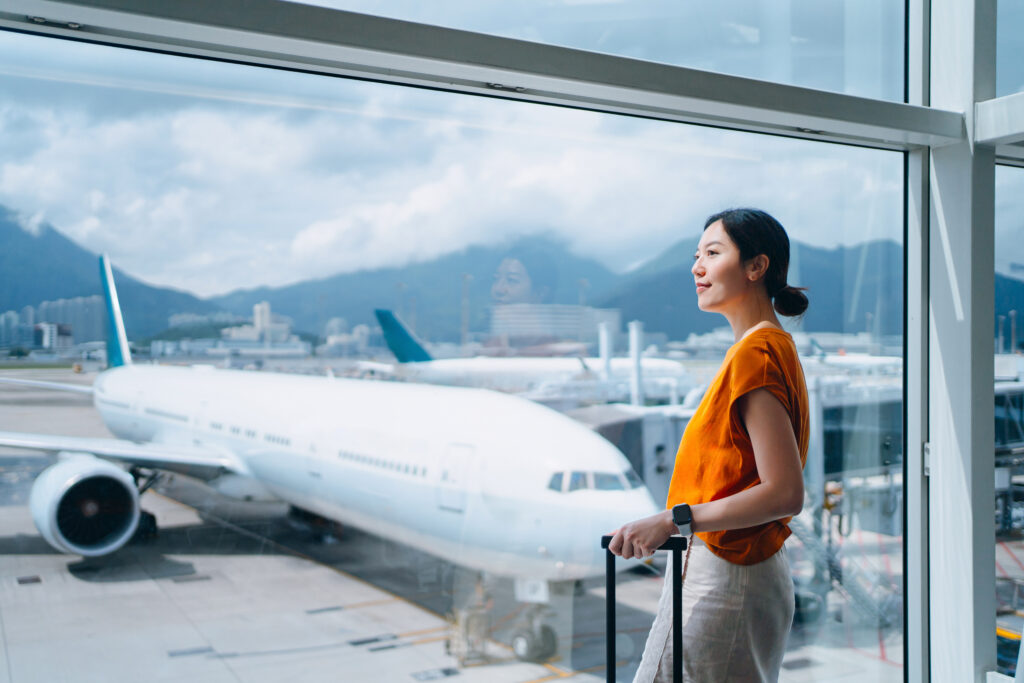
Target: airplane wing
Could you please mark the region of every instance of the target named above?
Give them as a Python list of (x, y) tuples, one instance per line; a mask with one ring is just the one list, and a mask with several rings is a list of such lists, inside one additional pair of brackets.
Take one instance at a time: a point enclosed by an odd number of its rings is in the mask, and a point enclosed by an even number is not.
[(34, 387), (54, 390), (92, 395), (94, 390), (91, 385), (84, 385), (60, 383), (37, 380), (32, 380), (4, 377), (0, 377), (0, 384), (8, 384)]
[(130, 441), (106, 438), (75, 437), (0, 431), (0, 446), (52, 452), (73, 452), (88, 453), (107, 459), (131, 465), (168, 471), (193, 476), (207, 481), (227, 472), (246, 473), (246, 469), (232, 453), (197, 446), (150, 443), (141, 444)]

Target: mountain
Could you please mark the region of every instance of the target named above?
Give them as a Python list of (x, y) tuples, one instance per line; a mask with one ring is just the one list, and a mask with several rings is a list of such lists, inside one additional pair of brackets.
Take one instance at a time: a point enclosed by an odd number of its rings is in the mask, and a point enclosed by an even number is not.
[(241, 290), (210, 299), (216, 305), (239, 315), (250, 315), (255, 302), (268, 301), (273, 311), (292, 317), (296, 329), (319, 332), (331, 317), (343, 317), (350, 324), (376, 324), (373, 313), (374, 308), (391, 308), (400, 314), (423, 337), (432, 341), (456, 341), (460, 338), (464, 273), (472, 276), (468, 290), (471, 331), (488, 330), (492, 285), (497, 268), (506, 257), (515, 257), (523, 262), (535, 283), (546, 282), (551, 291), (549, 303), (578, 303), (580, 280), (587, 280), (587, 301), (604, 296), (616, 284), (617, 276), (598, 262), (574, 255), (563, 243), (550, 238), (532, 236), (498, 246), (474, 246), (424, 262), (398, 267), (361, 271), (293, 284), (285, 287)]
[[(181, 291), (150, 286), (115, 269), (119, 294), (130, 338), (150, 337), (164, 330), (171, 313), (208, 313), (224, 310), (249, 318), (254, 303), (269, 300), (274, 312), (292, 317), (296, 331), (320, 333), (329, 318), (343, 317), (351, 324), (374, 324), (374, 308), (392, 308), (415, 326), (418, 334), (431, 341), (456, 341), (460, 338), (464, 274), (469, 274), (470, 331), (488, 330), (491, 289), (497, 267), (510, 255), (522, 261), (538, 283), (547, 283), (552, 303), (578, 303), (582, 280), (588, 281), (584, 293), (589, 305), (620, 308), (623, 321), (644, 320), (646, 331), (666, 333), (670, 339), (684, 339), (691, 333), (703, 333), (726, 324), (721, 316), (698, 310), (690, 270), (698, 236), (682, 239), (640, 267), (625, 274), (615, 274), (594, 260), (575, 256), (566, 245), (552, 238), (533, 236), (498, 246), (474, 246), (421, 263), (348, 273), (277, 288), (242, 290), (205, 300)], [(903, 248), (894, 241), (877, 241), (825, 250), (794, 242), (790, 281), (807, 287), (811, 304), (802, 323), (806, 331), (864, 331), (870, 323), (881, 334), (899, 334), (902, 329)], [(97, 258), (46, 223), (32, 234), (20, 227), (14, 213), (0, 206), (0, 312), (38, 304), (42, 301), (100, 294)], [(1024, 339), (1024, 281), (995, 274), (995, 313), (1021, 312), (1020, 338)]]
[[(43, 301), (101, 294), (98, 256), (80, 247), (48, 224), (42, 224), (34, 234), (21, 228), (14, 213), (0, 205), (0, 311), (18, 310), (27, 305), (37, 306)], [(217, 306), (185, 292), (147, 285), (115, 268), (114, 272), (127, 332), (130, 338), (146, 337), (165, 329), (169, 314), (183, 312), (208, 313), (218, 310)]]
[[(833, 331), (858, 332), (867, 329), (868, 321), (880, 334), (898, 334), (902, 331), (903, 253), (902, 246), (893, 241), (876, 241), (853, 246), (824, 249), (793, 242), (789, 283), (806, 287), (810, 305), (803, 319), (803, 328), (808, 331)], [(666, 333), (670, 339), (684, 339), (691, 333), (704, 333), (726, 324), (721, 315), (702, 312), (697, 308), (696, 295), (690, 270), (699, 237), (682, 239), (644, 265), (622, 277), (617, 287), (596, 305), (621, 309), (624, 320), (643, 319), (647, 331)]]

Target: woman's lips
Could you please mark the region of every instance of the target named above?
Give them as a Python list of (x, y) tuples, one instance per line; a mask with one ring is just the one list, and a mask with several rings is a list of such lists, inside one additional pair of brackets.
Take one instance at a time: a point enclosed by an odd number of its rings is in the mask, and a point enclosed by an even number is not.
[(710, 285), (709, 284), (701, 283), (697, 283), (696, 286), (696, 290), (698, 294), (704, 291), (710, 287)]

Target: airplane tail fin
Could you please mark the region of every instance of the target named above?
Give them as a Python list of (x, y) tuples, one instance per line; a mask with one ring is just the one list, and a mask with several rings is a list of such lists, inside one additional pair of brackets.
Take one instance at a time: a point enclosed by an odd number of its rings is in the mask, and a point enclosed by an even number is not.
[(108, 368), (116, 367), (131, 364), (131, 358), (120, 307), (109, 260), (106, 254), (102, 254), (99, 259), (101, 280), (103, 285), (107, 326), (107, 339), (106, 343)]
[(429, 361), (433, 359), (421, 343), (405, 325), (390, 310), (376, 309), (375, 314), (380, 325), (387, 345), (400, 363)]

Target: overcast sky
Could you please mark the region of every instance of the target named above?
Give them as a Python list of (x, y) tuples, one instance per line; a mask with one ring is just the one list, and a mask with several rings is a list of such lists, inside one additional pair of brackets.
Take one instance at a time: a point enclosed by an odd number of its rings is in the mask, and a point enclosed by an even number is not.
[[(757, 205), (775, 213), (794, 239), (826, 247), (873, 238), (902, 239), (902, 161), (898, 154), (291, 73), (0, 33), (0, 202), (18, 212), (28, 230), (45, 220), (91, 251), (107, 251), (118, 266), (145, 281), (206, 296), (258, 285), (277, 285), (364, 268), (409, 263), (479, 243), (497, 243), (517, 235), (545, 232), (562, 237), (576, 250), (620, 272), (643, 262), (678, 240), (697, 233), (705, 216), (726, 206)], [(999, 216), (1021, 216), (1024, 170), (999, 172)], [(727, 16), (717, 21), (736, 41), (736, 55), (761, 39), (763, 27), (740, 31)], [(791, 77), (813, 72), (794, 28)], [(999, 258), (1024, 262), (1024, 240), (1008, 238)], [(868, 83), (854, 70), (831, 65), (817, 77), (821, 82), (843, 72), (855, 83)], [(633, 31), (603, 31), (604, 48), (611, 52), (620, 33), (628, 49)], [(565, 34), (595, 35), (565, 19)], [(572, 3), (535, 3), (568, 12)], [(501, 23), (480, 10), (474, 16)]]

